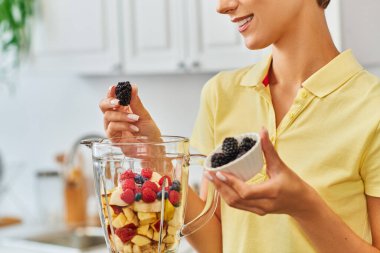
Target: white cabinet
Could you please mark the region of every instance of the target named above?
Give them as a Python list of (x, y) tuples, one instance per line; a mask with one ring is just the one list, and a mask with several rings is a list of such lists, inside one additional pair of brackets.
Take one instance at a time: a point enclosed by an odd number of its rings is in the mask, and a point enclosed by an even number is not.
[(32, 51), (32, 68), (41, 71), (51, 71), (70, 72), (88, 74), (109, 73), (120, 67), (119, 50), (119, 45), (117, 15), (117, 0), (38, 0), (36, 12), (35, 28), (33, 36)]
[(153, 73), (207, 72), (240, 67), (253, 63), (263, 53), (257, 51), (253, 52), (245, 48), (240, 35), (232, 25), (227, 16), (216, 13), (217, 0), (123, 0), (123, 26), (124, 68), (126, 73)]
[(254, 63), (259, 60), (266, 51), (265, 50), (255, 51), (250, 50), (245, 47), (243, 40), (236, 27), (230, 20), (229, 16), (220, 14), (216, 12), (217, 0), (187, 0), (187, 8), (189, 11), (189, 17), (188, 21), (189, 29), (189, 53), (186, 63), (191, 67), (205, 71), (215, 71), (223, 69), (231, 69), (246, 66)]

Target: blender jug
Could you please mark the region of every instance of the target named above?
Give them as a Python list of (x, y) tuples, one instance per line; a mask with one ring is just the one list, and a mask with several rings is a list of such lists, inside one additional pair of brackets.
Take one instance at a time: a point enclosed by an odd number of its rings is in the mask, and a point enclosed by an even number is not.
[(186, 137), (164, 136), (156, 139), (140, 136), (139, 137), (89, 140), (85, 140), (81, 143), (91, 147), (93, 160), (96, 192), (98, 197), (99, 213), (109, 252), (116, 253), (128, 253), (145, 252), (149, 253), (176, 252), (181, 238), (194, 232), (207, 222), (215, 212), (218, 196), (212, 185), (210, 183), (206, 204), (204, 209), (199, 216), (189, 223), (184, 224), (184, 217), (188, 188), (188, 175), (192, 157), (198, 157), (203, 155), (189, 155), (189, 141)]

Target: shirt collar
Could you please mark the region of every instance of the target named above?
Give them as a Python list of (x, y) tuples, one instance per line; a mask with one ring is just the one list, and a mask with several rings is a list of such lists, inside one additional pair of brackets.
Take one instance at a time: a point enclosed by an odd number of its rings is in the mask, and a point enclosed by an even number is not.
[[(357, 73), (364, 69), (363, 68), (356, 59), (351, 50), (346, 50), (340, 54), (327, 64), (303, 82), (302, 86), (318, 97), (324, 97), (336, 90), (345, 83)], [(256, 86), (259, 84), (263, 85), (263, 81), (267, 75), (272, 61), (272, 56), (268, 56), (263, 60), (251, 67), (242, 79), (241, 84), (243, 86)]]

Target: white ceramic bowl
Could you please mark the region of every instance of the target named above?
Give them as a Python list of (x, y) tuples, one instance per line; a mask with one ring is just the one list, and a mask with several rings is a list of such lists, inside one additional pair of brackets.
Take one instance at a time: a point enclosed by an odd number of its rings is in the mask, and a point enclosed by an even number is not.
[(246, 181), (250, 179), (260, 172), (263, 166), (263, 158), (260, 138), (259, 134), (255, 133), (246, 133), (241, 135), (233, 137), (240, 143), (243, 138), (249, 137), (256, 141), (256, 144), (247, 152), (242, 156), (232, 161), (227, 164), (220, 167), (214, 168), (211, 167), (211, 158), (214, 153), (222, 153), (222, 145), (218, 146), (212, 153), (207, 156), (205, 163), (205, 168), (207, 171), (211, 171), (215, 172), (219, 171), (226, 172), (233, 174), (243, 180)]

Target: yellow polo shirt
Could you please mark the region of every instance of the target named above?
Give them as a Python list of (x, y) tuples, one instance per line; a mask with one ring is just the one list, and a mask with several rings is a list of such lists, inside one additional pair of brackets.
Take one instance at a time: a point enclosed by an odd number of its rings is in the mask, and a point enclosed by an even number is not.
[[(263, 125), (268, 129), (272, 142), (280, 156), (289, 167), (304, 180), (318, 191), (320, 195), (332, 209), (336, 213), (361, 237), (371, 243), (371, 235), (368, 221), (365, 194), (380, 197), (380, 80), (366, 71), (356, 60), (350, 51), (345, 51), (338, 56), (304, 82), (296, 97), (292, 106), (277, 128), (269, 88), (262, 84), (270, 66), (271, 57), (255, 65), (234, 71), (221, 72), (210, 80), (203, 88), (200, 108), (191, 140), (191, 145), (206, 155), (226, 137), (248, 132), (259, 132)], [(302, 253), (315, 252), (311, 243), (290, 216), (273, 214), (261, 217), (252, 213), (231, 208), (222, 200), (221, 205), (221, 213), (224, 253)], [(262, 172), (247, 183), (257, 183), (265, 180), (265, 167)]]

